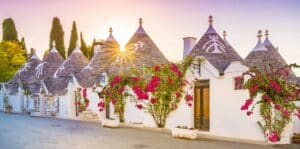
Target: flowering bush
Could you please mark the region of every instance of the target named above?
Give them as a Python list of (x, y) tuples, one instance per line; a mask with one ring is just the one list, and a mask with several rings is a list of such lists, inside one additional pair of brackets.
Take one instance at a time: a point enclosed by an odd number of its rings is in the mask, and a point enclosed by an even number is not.
[(109, 80), (110, 83), (103, 88), (101, 92), (98, 93), (99, 97), (105, 99), (101, 101), (98, 104), (99, 111), (102, 112), (105, 108), (107, 104), (108, 106), (111, 102), (114, 106), (114, 113), (119, 116), (120, 120), (120, 122), (124, 122), (124, 113), (125, 101), (126, 97), (130, 95), (125, 91), (125, 87), (128, 83), (130, 81), (130, 77), (127, 77), (127, 75), (115, 75), (117, 76), (112, 76)]
[[(136, 97), (136, 107), (141, 110), (145, 110), (146, 112), (150, 113), (158, 127), (164, 127), (167, 118), (170, 112), (176, 110), (178, 106), (178, 104), (182, 98), (184, 93), (183, 92), (185, 86), (188, 82), (184, 79), (186, 71), (191, 64), (193, 58), (187, 58), (181, 63), (174, 63), (155, 65), (154, 67), (146, 69), (146, 77), (142, 79), (137, 77), (132, 77), (130, 85), (131, 86)], [(191, 95), (186, 95), (185, 99), (188, 106), (191, 106), (193, 98)]]
[[(300, 97), (300, 89), (298, 84), (290, 80), (291, 79), (289, 74), (291, 67), (299, 67), (298, 65), (294, 64), (278, 69), (274, 69), (270, 66), (271, 69), (262, 71), (262, 72), (255, 68), (253, 68), (243, 74), (243, 76), (250, 76), (250, 79), (244, 84), (244, 88), (249, 89), (250, 98), (245, 101), (244, 105), (241, 106), (241, 110), (246, 111), (248, 116), (252, 114), (254, 109), (256, 105), (260, 105), (260, 114), (262, 117), (263, 121), (258, 122), (259, 126), (261, 127), (265, 134), (266, 139), (272, 142), (276, 142), (280, 140), (281, 135), (286, 125), (291, 121), (291, 117), (293, 113), (300, 118), (300, 110), (297, 111), (294, 101)], [(252, 106), (254, 99), (258, 94), (262, 95), (260, 100), (259, 100)], [(249, 109), (250, 105), (253, 108)]]
[[(135, 104), (136, 102), (136, 108), (140, 110), (144, 110), (152, 115), (158, 127), (164, 127), (166, 119), (169, 113), (177, 109), (179, 101), (183, 96), (183, 92), (184, 86), (188, 83), (184, 79), (185, 74), (192, 61), (191, 57), (187, 59), (181, 63), (177, 64), (173, 63), (156, 65), (152, 68), (147, 68), (147, 69), (144, 75), (138, 74), (133, 74), (130, 76), (126, 74), (114, 76), (110, 78), (109, 85), (106, 85), (103, 90), (99, 93), (99, 97), (105, 100), (98, 102), (99, 111), (103, 111), (106, 105), (113, 103), (115, 112), (120, 118), (120, 122), (124, 122), (124, 111), (125, 101), (126, 97), (131, 96), (125, 88), (125, 86), (131, 87), (133, 92), (136, 97)], [(192, 105), (193, 98), (191, 95), (187, 95), (185, 99), (188, 106)], [(142, 78), (140, 76), (146, 76)]]
[[(85, 87), (82, 91), (82, 96), (81, 95), (81, 89), (79, 88), (77, 93), (76, 94), (78, 100), (77, 100), (76, 104), (78, 108), (78, 112), (80, 113), (86, 110), (86, 109), (89, 105), (89, 101), (87, 97), (87, 90)], [(80, 97), (84, 97), (82, 98)]]

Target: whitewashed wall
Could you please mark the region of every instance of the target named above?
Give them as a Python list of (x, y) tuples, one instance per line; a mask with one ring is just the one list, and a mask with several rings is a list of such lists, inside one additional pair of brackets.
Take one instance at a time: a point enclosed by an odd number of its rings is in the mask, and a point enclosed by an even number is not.
[[(300, 119), (297, 117), (295, 115), (293, 120), (294, 126), (294, 132), (299, 133), (300, 133)], [(296, 106), (299, 107), (300, 107), (300, 101), (296, 101)]]

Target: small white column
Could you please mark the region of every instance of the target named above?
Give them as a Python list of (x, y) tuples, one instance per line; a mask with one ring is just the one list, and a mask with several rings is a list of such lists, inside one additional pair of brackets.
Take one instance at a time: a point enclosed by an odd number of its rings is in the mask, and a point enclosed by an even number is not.
[(183, 37), (184, 45), (183, 54), (183, 58), (184, 58), (188, 55), (189, 55), (191, 51), (194, 47), (196, 44), (196, 38), (194, 37), (185, 37), (184, 39)]

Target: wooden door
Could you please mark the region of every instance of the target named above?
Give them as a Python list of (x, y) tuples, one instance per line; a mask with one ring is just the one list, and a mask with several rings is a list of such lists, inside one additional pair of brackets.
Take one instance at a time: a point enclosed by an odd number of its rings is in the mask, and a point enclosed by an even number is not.
[(194, 100), (194, 125), (196, 129), (202, 130), (209, 131), (210, 119), (210, 102), (209, 91), (210, 93), (209, 87), (209, 83), (207, 82), (202, 82), (195, 86), (194, 93), (195, 93)]

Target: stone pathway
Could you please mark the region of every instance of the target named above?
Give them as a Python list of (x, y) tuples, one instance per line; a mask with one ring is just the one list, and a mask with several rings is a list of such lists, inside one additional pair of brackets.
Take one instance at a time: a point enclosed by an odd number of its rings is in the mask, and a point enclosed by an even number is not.
[(146, 130), (127, 128), (109, 129), (111, 128), (103, 128), (97, 123), (92, 123), (76, 121), (56, 119), (46, 118), (37, 118), (21, 115), (0, 113), (0, 149), (195, 149), (255, 149), (277, 149), (281, 148), (286, 149), (292, 148), (299, 149), (300, 145), (271, 146), (248, 144), (230, 142), (204, 139), (200, 139), (195, 141), (173, 138), (167, 133), (162, 133)]

